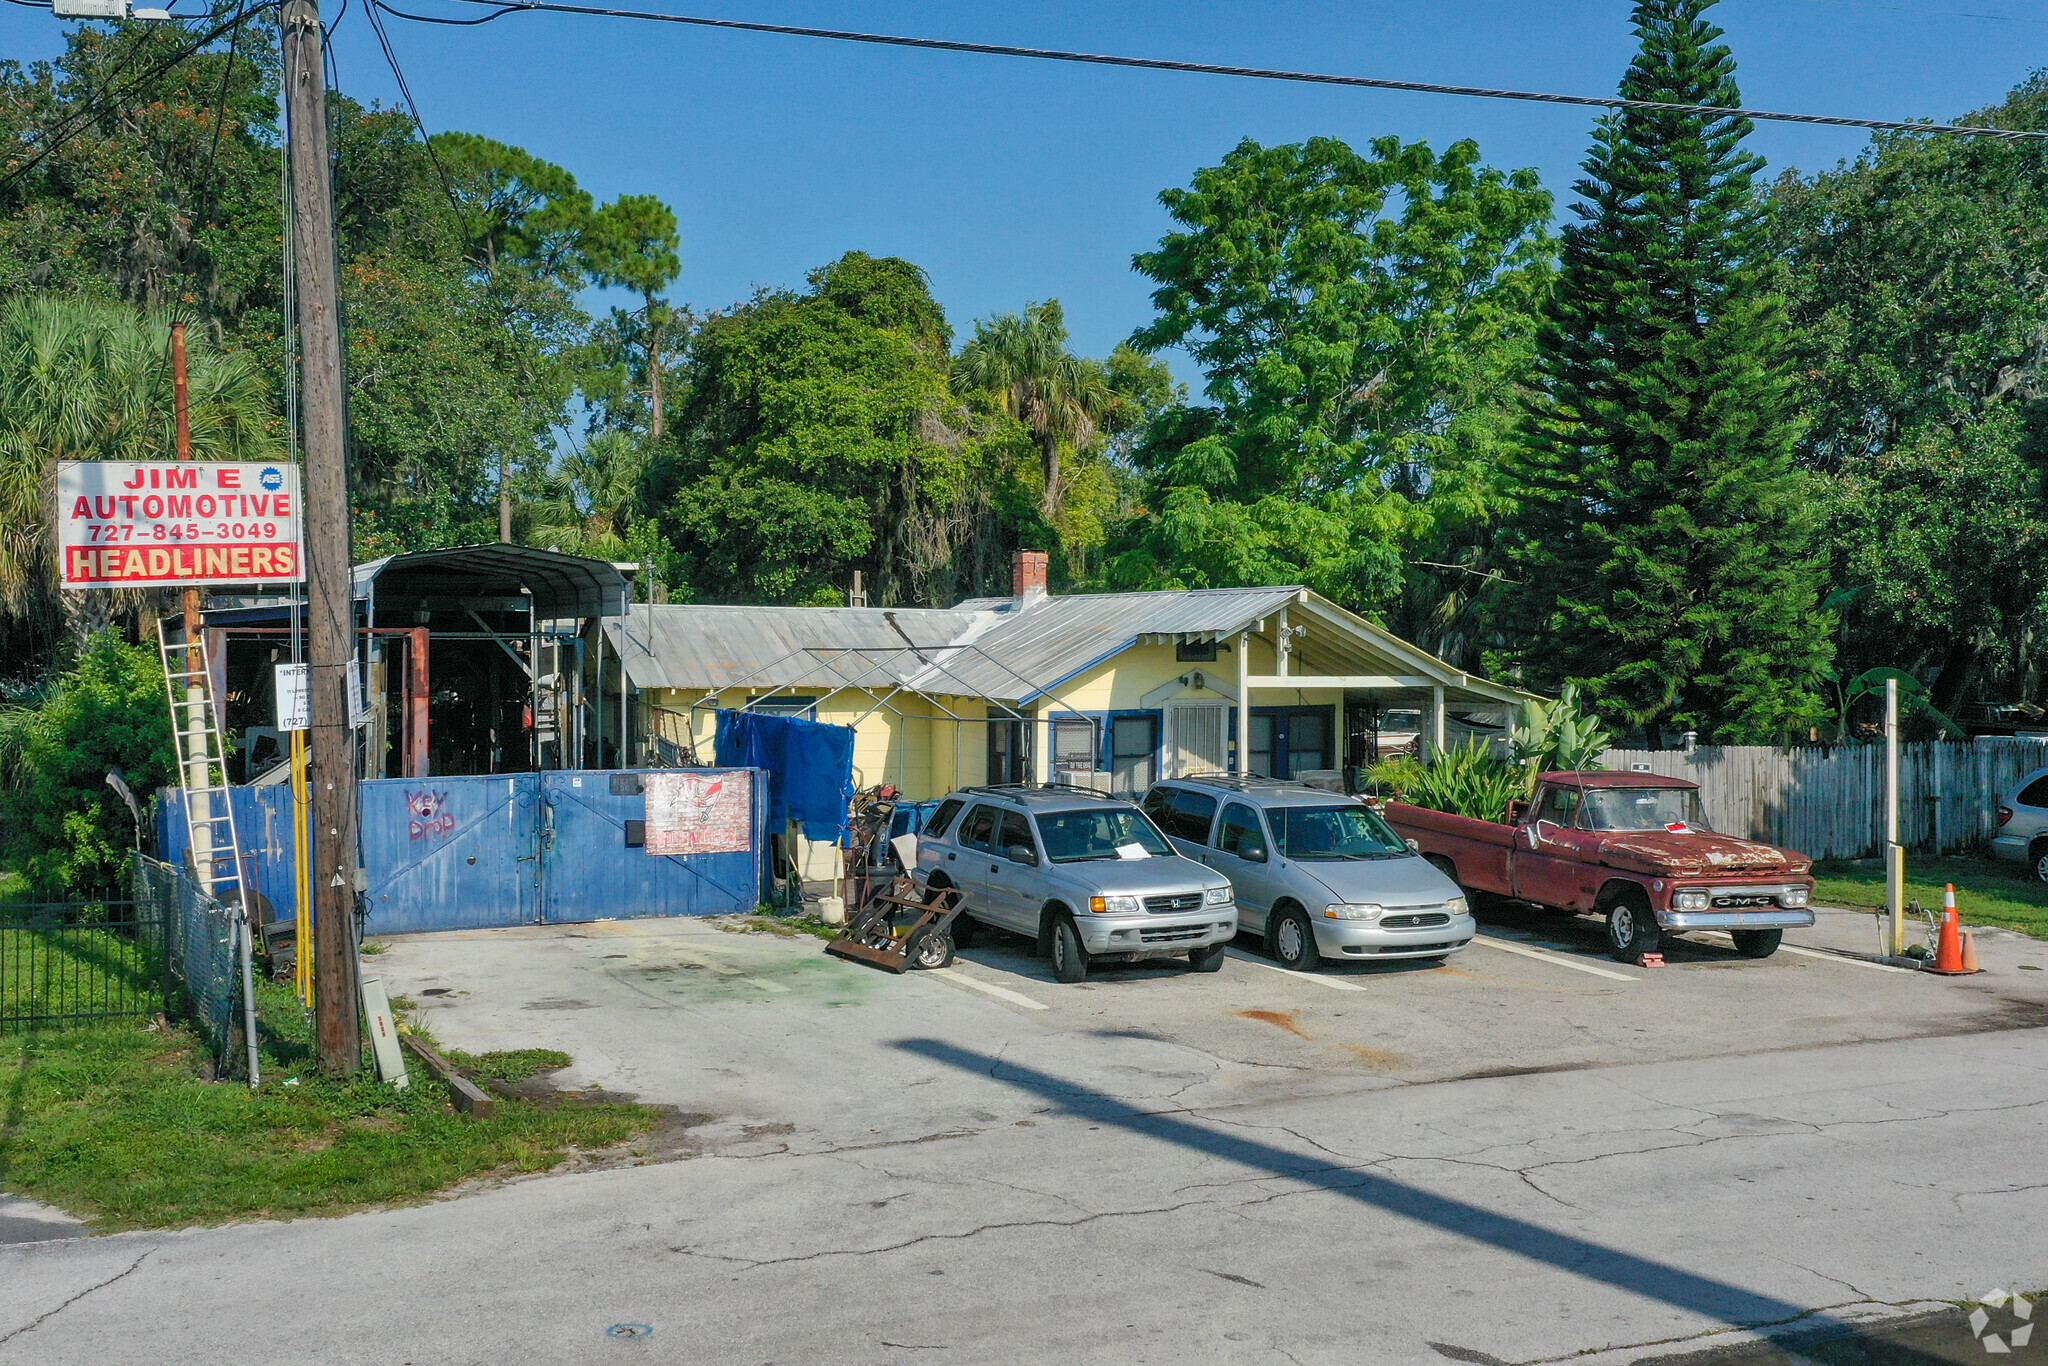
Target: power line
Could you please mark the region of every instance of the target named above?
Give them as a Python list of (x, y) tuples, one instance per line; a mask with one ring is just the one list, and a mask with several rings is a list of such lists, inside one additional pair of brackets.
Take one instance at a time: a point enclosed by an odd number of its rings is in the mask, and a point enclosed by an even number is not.
[(378, 13), (379, 6), (373, 2), (366, 5), (365, 10), (389, 64), (429, 159), (443, 187), (459, 228), (466, 234), (469, 230), (465, 215), (448, 177), (431, 143), (431, 138), (422, 121), (417, 102), (412, 93)]
[(2006, 15), (1922, 9), (1890, 4), (1878, 3), (1874, 0), (1803, 0), (1804, 3), (1819, 3), (1878, 10), (1929, 17), (1957, 17), (1982, 20), (2028, 24), (2048, 24), (2048, 19)]
[(548, 0), (459, 0), (463, 3), (494, 5), (494, 12), (479, 19), (461, 20), (404, 12), (380, 0), (367, 0), (388, 13), (411, 21), (466, 26), (490, 22), (507, 14), (541, 12), (654, 21), (700, 27), (949, 52), (1350, 87), (1607, 108), (1709, 115), (1715, 117), (1914, 133), (1993, 138), (2012, 141), (2048, 140), (2048, 132), (1790, 113), (1743, 108), (1583, 96), (1165, 60), (784, 25), (558, 3)]
[[(116, 99), (132, 93), (150, 80), (177, 65), (262, 10), (276, 7), (281, 0), (260, 0), (208, 31), (135, 77), (118, 92), (109, 92), (92, 99), (85, 108), (59, 125), (58, 130), (50, 135), (36, 155), (0, 179), (0, 191), (4, 191), (22, 179), (86, 128), (92, 121), (111, 108)], [(117, 68), (132, 60), (132, 52)]]

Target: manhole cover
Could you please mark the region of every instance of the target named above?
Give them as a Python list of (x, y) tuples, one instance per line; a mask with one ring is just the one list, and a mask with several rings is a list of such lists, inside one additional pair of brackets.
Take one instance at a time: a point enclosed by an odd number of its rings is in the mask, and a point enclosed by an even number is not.
[(615, 1338), (643, 1338), (652, 1334), (653, 1329), (650, 1325), (629, 1323), (613, 1324), (606, 1330), (607, 1336)]

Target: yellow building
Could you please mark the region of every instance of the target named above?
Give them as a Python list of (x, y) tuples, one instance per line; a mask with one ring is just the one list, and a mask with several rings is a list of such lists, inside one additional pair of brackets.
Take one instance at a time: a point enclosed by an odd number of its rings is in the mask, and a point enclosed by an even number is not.
[(909, 800), (930, 799), (967, 784), (1061, 780), (1138, 793), (1160, 777), (1238, 769), (1291, 778), (1370, 761), (1391, 730), (1437, 748), (1461, 734), (1498, 734), (1525, 693), (1466, 674), (1303, 587), (1280, 587), (1078, 595), (1047, 594), (1043, 553), (1018, 553), (1011, 597), (970, 600), (949, 609), (838, 607), (637, 606), (603, 623), (607, 656), (624, 667), (607, 686), (638, 699), (627, 741), (628, 763), (687, 761), (685, 747), (710, 762), (718, 708), (771, 710), (855, 728), (855, 784), (894, 783)]

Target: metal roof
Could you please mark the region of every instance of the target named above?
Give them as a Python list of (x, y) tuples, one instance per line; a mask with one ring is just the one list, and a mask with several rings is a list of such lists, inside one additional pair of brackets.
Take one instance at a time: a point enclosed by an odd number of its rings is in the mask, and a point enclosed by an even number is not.
[(631, 683), (642, 688), (706, 689), (783, 687), (820, 695), (860, 675), (866, 683), (899, 684), (928, 694), (969, 696), (1022, 703), (1052, 696), (1066, 683), (1140, 642), (1228, 640), (1243, 631), (1269, 631), (1281, 608), (1296, 608), (1295, 622), (1313, 628), (1297, 643), (1296, 672), (1305, 675), (1409, 675), (1443, 680), (1449, 700), (1497, 706), (1525, 695), (1468, 675), (1298, 586), (974, 599), (950, 609), (638, 605), (624, 618), (604, 623), (608, 647), (619, 651)]
[(1033, 597), (1020, 607), (1014, 598), (971, 600), (956, 608), (991, 618), (971, 641), (983, 652), (961, 651), (958, 661), (948, 661), (947, 669), (967, 682), (972, 694), (1026, 700), (1048, 691), (1147, 637), (1165, 636), (1209, 640), (1231, 635), (1290, 604), (1302, 590), (1296, 586)]
[[(975, 620), (969, 613), (928, 609), (682, 605), (634, 606), (625, 617), (603, 623), (607, 648), (618, 652), (632, 685), (640, 688), (703, 689), (743, 686), (773, 687), (800, 686), (807, 691), (827, 691), (874, 663), (868, 679), (883, 684), (900, 681), (921, 667), (887, 619), (892, 614), (918, 644), (943, 644), (965, 633)], [(838, 657), (838, 673), (819, 656), (820, 652)]]
[(354, 567), (353, 588), (355, 599), (433, 597), (437, 598), (505, 596), (526, 592), (533, 596), (535, 614), (542, 620), (620, 615), (627, 606), (627, 586), (621, 571), (610, 562), (505, 542), (402, 553)]

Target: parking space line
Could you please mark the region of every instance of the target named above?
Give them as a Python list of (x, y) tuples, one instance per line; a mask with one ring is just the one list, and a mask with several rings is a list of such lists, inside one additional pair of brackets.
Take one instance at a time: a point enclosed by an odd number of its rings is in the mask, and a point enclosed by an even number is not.
[(1286, 975), (1290, 978), (1308, 982), (1334, 990), (1343, 991), (1361, 991), (1365, 988), (1354, 982), (1316, 972), (1299, 972), (1274, 964), (1265, 962), (1242, 951), (1232, 948), (1225, 951), (1229, 958)]
[(782, 984), (758, 977), (748, 976), (743, 976), (743, 980), (753, 986), (774, 994), (787, 994), (791, 989)]
[(1483, 935), (1475, 935), (1472, 942), (1560, 966), (1615, 980), (1631, 982), (1639, 980), (1638, 977), (1585, 963), (1538, 949)]
[(953, 968), (930, 969), (928, 975), (941, 978), (1014, 1005), (1033, 1010), (1049, 1010), (1047, 1005), (1022, 994), (997, 985), (982, 982)]
[[(1780, 951), (1806, 957), (1820, 959), (1879, 971), (1912, 975), (1916, 970), (1871, 962), (1860, 958), (1798, 946), (1780, 941)], [(1720, 932), (1713, 932), (1713, 937), (1717, 939), (1724, 937)]]

